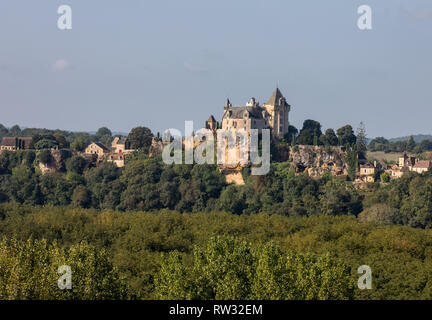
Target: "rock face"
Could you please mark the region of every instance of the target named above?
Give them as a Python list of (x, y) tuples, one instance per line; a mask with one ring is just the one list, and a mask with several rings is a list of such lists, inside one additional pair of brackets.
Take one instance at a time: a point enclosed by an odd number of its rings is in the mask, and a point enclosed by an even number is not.
[(39, 162), (39, 167), (43, 174), (47, 173), (51, 173), (59, 171), (64, 171), (65, 169), (65, 160), (70, 157), (71, 157), (72, 154), (70, 150), (66, 149), (59, 149), (61, 150), (52, 149), (51, 151), (50, 149), (51, 155), (51, 159), (48, 164), (47, 162), (46, 164)]
[(290, 154), (290, 158), (292, 161), (292, 167), (299, 173), (307, 171), (310, 177), (321, 177), (325, 172), (329, 172), (335, 176), (340, 176), (347, 175), (347, 165), (345, 161), (346, 153), (339, 147), (308, 146), (303, 146), (302, 145), (295, 147), (291, 147)]
[(244, 185), (245, 183), (243, 177), (243, 176), (241, 173), (241, 171), (235, 170), (231, 170), (227, 171), (223, 171), (222, 173), (224, 174), (226, 181), (226, 183), (230, 184), (232, 183), (236, 185)]
[(170, 142), (164, 142), (161, 140), (153, 138), (152, 141), (152, 143), (149, 149), (149, 156), (152, 157), (162, 154), (164, 147)]

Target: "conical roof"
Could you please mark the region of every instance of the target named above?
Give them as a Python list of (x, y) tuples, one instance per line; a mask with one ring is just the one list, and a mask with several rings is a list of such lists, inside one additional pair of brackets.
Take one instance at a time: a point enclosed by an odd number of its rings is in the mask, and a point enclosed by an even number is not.
[(270, 97), (266, 103), (268, 105), (273, 105), (273, 106), (278, 104), (280, 98), (283, 98), (283, 96), (278, 87), (277, 86), (273, 93), (271, 97)]

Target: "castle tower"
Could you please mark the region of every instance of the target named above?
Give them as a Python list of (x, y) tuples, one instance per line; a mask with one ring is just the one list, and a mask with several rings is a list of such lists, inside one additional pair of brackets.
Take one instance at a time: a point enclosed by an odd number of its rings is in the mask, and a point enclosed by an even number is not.
[(288, 131), (289, 122), (288, 118), (291, 107), (286, 101), (285, 97), (283, 96), (278, 87), (276, 88), (271, 96), (268, 100), (263, 106), (267, 111), (270, 115), (268, 121), (270, 126), (273, 130), (273, 136), (278, 138), (282, 138)]

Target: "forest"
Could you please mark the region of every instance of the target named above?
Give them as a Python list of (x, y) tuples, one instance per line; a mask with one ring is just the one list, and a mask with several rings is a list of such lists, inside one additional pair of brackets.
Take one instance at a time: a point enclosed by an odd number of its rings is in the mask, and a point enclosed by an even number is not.
[[(350, 215), (335, 216), (323, 215), (307, 217), (293, 217), (264, 213), (239, 215), (221, 212), (195, 213), (181, 213), (165, 209), (157, 212), (125, 212), (106, 210), (70, 208), (55, 206), (30, 206), (9, 203), (0, 205), (0, 231), (4, 239), (0, 243), (0, 299), (224, 299), (432, 299), (432, 233), (430, 229), (411, 228), (399, 225), (385, 225), (374, 222), (362, 222)], [(72, 265), (74, 289), (62, 291), (56, 288), (57, 270), (59, 264)], [(372, 272), (372, 290), (360, 290), (356, 286), (359, 275), (356, 270), (362, 265), (370, 265)]]
[[(245, 185), (237, 186), (226, 183), (224, 176), (215, 165), (165, 165), (159, 157), (148, 157), (148, 148), (132, 154), (122, 169), (109, 162), (98, 163), (71, 152), (65, 153), (56, 172), (42, 174), (38, 164), (49, 161), (50, 154), (44, 146), (62, 141), (61, 135), (44, 136), (35, 132), (40, 149), (0, 152), (0, 299), (432, 299), (431, 265), (432, 258), (432, 173), (406, 173), (402, 178), (385, 183), (369, 183), (362, 189), (355, 188), (349, 178), (338, 178), (327, 174), (316, 180), (305, 174), (296, 174), (289, 161), (272, 162), (269, 175), (253, 177), (247, 167), (242, 170)], [(310, 122), (298, 133), (272, 146), (272, 158), (281, 149), (302, 139), (311, 144), (333, 145), (343, 140), (350, 152), (361, 152), (362, 148), (351, 127), (345, 127), (333, 132), (320, 133), (320, 123)], [(73, 289), (61, 291), (57, 287), (59, 265), (71, 265), (73, 272)], [(359, 290), (357, 268), (367, 264), (372, 270), (373, 286), (372, 290)], [(109, 133), (98, 129), (100, 137), (108, 139)], [(147, 130), (140, 129), (148, 137), (131, 141), (149, 141)]]

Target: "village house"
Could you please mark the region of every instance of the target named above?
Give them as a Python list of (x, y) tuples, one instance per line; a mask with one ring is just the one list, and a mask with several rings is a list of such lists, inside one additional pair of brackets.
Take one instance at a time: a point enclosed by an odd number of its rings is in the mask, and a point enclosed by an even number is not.
[(110, 150), (100, 142), (94, 142), (87, 146), (87, 147), (85, 150), (85, 154), (96, 154), (99, 160), (103, 158), (108, 154), (110, 153)]
[(408, 156), (404, 152), (403, 156), (398, 159), (398, 165), (393, 166), (391, 169), (386, 171), (390, 174), (392, 179), (396, 179), (402, 177), (404, 173), (413, 171), (420, 174), (426, 172), (432, 168), (432, 162), (428, 160), (425, 161), (414, 158), (416, 157)]
[(111, 147), (112, 145), (112, 152), (117, 153), (124, 153), (125, 149), (126, 151), (126, 145), (125, 147), (126, 142), (126, 138), (124, 137), (122, 137), (116, 136), (112, 142)]
[(111, 145), (112, 151), (112, 153), (117, 154), (122, 154), (126, 155), (131, 153), (137, 151), (136, 149), (127, 149), (126, 146), (126, 137), (122, 137), (116, 136), (113, 141)]
[(375, 160), (374, 164), (367, 162), (363, 164), (360, 165), (359, 171), (359, 175), (356, 180), (360, 182), (370, 183), (375, 182), (375, 177), (379, 170), (377, 166), (377, 162)]
[(428, 160), (426, 161), (417, 160), (412, 169), (412, 171), (422, 174), (421, 173), (428, 171), (431, 167), (431, 161)]
[(115, 164), (118, 167), (123, 167), (125, 164), (125, 158), (124, 154), (110, 154), (106, 157), (107, 161), (107, 162), (111, 162)]
[(16, 151), (17, 150), (29, 149), (32, 141), (32, 137), (3, 137), (3, 138), (0, 144), (0, 150)]

